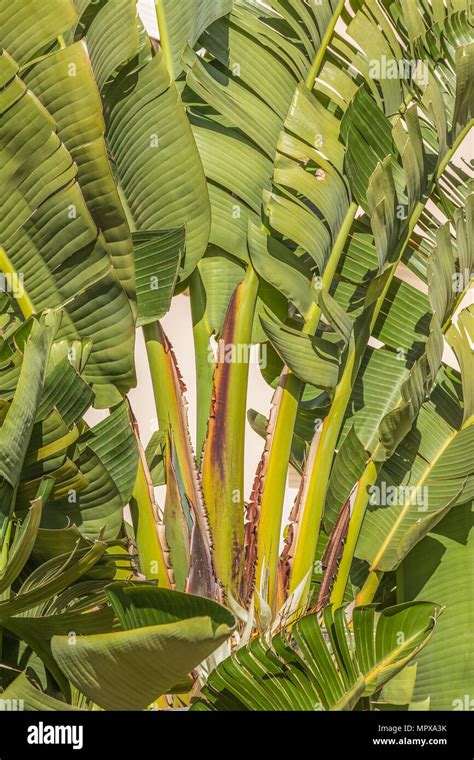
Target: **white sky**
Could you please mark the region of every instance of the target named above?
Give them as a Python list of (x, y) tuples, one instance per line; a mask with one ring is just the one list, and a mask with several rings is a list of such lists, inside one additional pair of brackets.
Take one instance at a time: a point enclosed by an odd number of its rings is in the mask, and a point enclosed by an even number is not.
[(158, 40), (159, 37), (158, 27), (154, 0), (138, 0), (137, 6), (140, 17), (149, 35)]

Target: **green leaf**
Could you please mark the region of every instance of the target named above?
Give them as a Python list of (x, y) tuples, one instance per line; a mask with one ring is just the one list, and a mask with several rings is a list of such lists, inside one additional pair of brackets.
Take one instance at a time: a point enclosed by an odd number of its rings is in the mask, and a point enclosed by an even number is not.
[(166, 443), (166, 432), (158, 430), (153, 433), (147, 446), (145, 452), (146, 460), (154, 486), (164, 485), (166, 481), (164, 458), (164, 451)]
[(122, 69), (104, 94), (104, 108), (107, 126), (107, 140), (117, 171), (119, 182), (135, 228), (140, 231), (186, 228), (186, 252), (182, 260), (181, 279), (185, 279), (192, 271), (205, 250), (209, 239), (210, 213), (208, 196), (203, 169), (190, 127), (176, 85), (171, 81), (160, 51), (155, 57), (144, 60), (138, 67), (130, 65)]
[(92, 701), (105, 709), (137, 710), (144, 709), (159, 696), (168, 692), (204, 659), (226, 640), (233, 630), (235, 623), (232, 615), (217, 604), (202, 598), (141, 584), (109, 587), (109, 595), (125, 630), (113, 633), (78, 637), (75, 646), (71, 646), (67, 636), (54, 636), (52, 640), (52, 652), (61, 669), (69, 680)]
[[(0, 111), (3, 115), (6, 142), (5, 171), (2, 185), (5, 199), (0, 227), (2, 242), (2, 270), (22, 276), (28, 304), (26, 315), (46, 309), (63, 309), (62, 323), (58, 337), (70, 341), (92, 339), (91, 351), (84, 376), (94, 389), (97, 407), (110, 406), (121, 400), (122, 394), (128, 391), (135, 381), (133, 362), (134, 328), (133, 313), (127, 297), (114, 271), (105, 239), (98, 229), (88, 208), (77, 179), (78, 170), (70, 154), (56, 133), (56, 122), (15, 73), (12, 60), (5, 51), (0, 59), (0, 76), (7, 76), (7, 83), (0, 93)], [(18, 123), (24, 123), (26, 128), (18, 131)]]
[(307, 316), (312, 308), (313, 302), (310, 294), (309, 285), (310, 270), (297, 256), (284, 246), (266, 233), (262, 226), (258, 227), (249, 221), (249, 248), (251, 261), (257, 273), (279, 291), (284, 294), (290, 303), (294, 304), (303, 316)]
[(89, 2), (89, 0), (81, 0), (88, 6), (82, 15), (76, 32), (76, 36), (80, 35), (85, 37), (95, 77), (99, 90), (103, 90), (107, 82), (122, 65), (133, 58), (140, 46), (141, 27), (137, 20), (137, 5), (136, 0), (115, 0), (111, 2)]
[(77, 555), (78, 559), (73, 562), (71, 556), (61, 555), (36, 569), (24, 583), (15, 597), (9, 600), (0, 602), (0, 619), (11, 617), (31, 609), (62, 590), (86, 573), (96, 564), (105, 551), (106, 546), (101, 542), (97, 542), (88, 550), (78, 550)]
[(135, 298), (132, 239), (110, 164), (105, 141), (105, 127), (100, 96), (85, 43), (81, 41), (53, 53), (37, 63), (25, 74), (24, 81), (56, 121), (58, 135), (78, 167), (77, 178), (86, 203), (94, 222), (104, 235), (115, 271), (124, 290), (131, 299)]
[(463, 387), (463, 395), (464, 407), (463, 422), (466, 424), (472, 421), (474, 413), (474, 390), (471, 380), (474, 369), (474, 354), (473, 350), (474, 332), (474, 308), (471, 307), (462, 311), (459, 315), (457, 325), (450, 327), (447, 334), (447, 338), (453, 349), (460, 364)]
[[(78, 442), (79, 457), (78, 464), (81, 472), (88, 481), (87, 487), (78, 492), (76, 500), (65, 498), (66, 494), (54, 505), (54, 509), (47, 508), (45, 527), (64, 527), (66, 516), (81, 529), (85, 536), (95, 539), (101, 530), (106, 540), (116, 538), (121, 527), (124, 507), (131, 498), (137, 471), (138, 454), (133, 432), (129, 423), (127, 404), (122, 403), (108, 416), (91, 429), (87, 430)], [(104, 492), (108, 496), (104, 500)]]
[(30, 335), (26, 343), (21, 371), (15, 395), (0, 429), (0, 512), (4, 511), (9, 508), (12, 497), (19, 484), (20, 477), (44, 383), (48, 353), (48, 330), (43, 323), (33, 320)]
[(9, 53), (13, 57), (21, 64), (31, 60), (42, 53), (49, 44), (56, 41), (59, 36), (70, 28), (78, 19), (77, 11), (72, 0), (51, 0), (47, 6), (40, 0), (28, 0), (28, 4), (22, 0), (11, 0), (7, 3), (1, 3), (0, 14), (1, 44)]
[(19, 529), (15, 534), (14, 540), (9, 550), (6, 567), (0, 571), (0, 594), (10, 587), (15, 579), (19, 576), (29, 558), (35, 542), (40, 524), (43, 505), (47, 501), (54, 482), (50, 479), (44, 479), (41, 484), (35, 499), (31, 504), (30, 508)]
[(455, 507), (409, 554), (400, 567), (398, 573), (399, 597), (404, 600), (435, 598), (446, 607), (437, 625), (431, 643), (418, 657), (414, 700), (429, 700), (429, 710), (455, 711), (472, 709), (472, 688), (474, 684), (472, 626), (474, 621), (471, 601), (474, 582), (474, 526), (472, 504), (467, 503)]
[(446, 381), (435, 389), (429, 402), (423, 405), (413, 428), (383, 468), (371, 496), (374, 503), (370, 504), (363, 523), (357, 549), (357, 556), (370, 562), (372, 570), (379, 569), (384, 571), (396, 568), (412, 546), (444, 515), (444, 510), (470, 497), (474, 485), (472, 461), (470, 454), (474, 432), (472, 424), (458, 428), (454, 427), (460, 416), (459, 402), (451, 398), (449, 385)]
[(186, 45), (194, 46), (203, 31), (212, 24), (215, 20), (231, 11), (234, 0), (204, 0), (198, 4), (193, 0), (181, 0), (179, 6), (172, 0), (155, 0), (157, 14), (160, 33), (160, 41), (163, 47), (169, 72), (176, 79), (182, 70), (181, 58)]
[(323, 629), (316, 614), (307, 615), (296, 622), (286, 634), (282, 632), (273, 637), (271, 646), (256, 638), (249, 646), (237, 651), (219, 665), (211, 674), (199, 700), (193, 705), (192, 710), (336, 710), (353, 709), (362, 696), (372, 695), (403, 668), (429, 641), (434, 625), (434, 616), (439, 608), (429, 602), (388, 608), (378, 615), (373, 607), (358, 607), (354, 612), (354, 633), (348, 629), (343, 608), (326, 608)]
[(339, 368), (339, 351), (337, 346), (325, 339), (311, 336), (272, 320), (261, 318), (262, 325), (273, 346), (286, 365), (304, 382), (326, 390), (332, 390), (337, 383)]
[(54, 698), (46, 694), (32, 684), (25, 673), (21, 673), (1, 694), (1, 699), (8, 704), (7, 700), (11, 700), (13, 704), (18, 699), (18, 704), (22, 704), (24, 711), (80, 711), (80, 708), (73, 707), (66, 702)]
[(178, 230), (156, 232), (152, 231), (135, 232), (133, 236), (134, 244), (135, 268), (137, 299), (137, 327), (162, 318), (169, 310), (177, 281), (181, 261), (184, 255), (185, 243), (185, 228)]

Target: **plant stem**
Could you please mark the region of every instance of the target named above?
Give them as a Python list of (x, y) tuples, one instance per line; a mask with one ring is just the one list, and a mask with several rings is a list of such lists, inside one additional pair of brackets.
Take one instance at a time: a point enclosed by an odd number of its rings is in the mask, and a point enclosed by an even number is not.
[[(275, 613), (281, 600), (277, 598), (277, 576), (282, 518), (287, 475), (294, 429), (299, 402), (304, 384), (289, 370), (285, 369), (284, 373), (280, 379), (281, 387), (281, 394), (275, 414), (275, 425), (269, 445), (267, 469), (260, 504), (258, 530), (256, 581), (257, 590), (262, 587), (263, 574), (265, 570), (265, 583), (267, 591), (267, 601)], [(336, 239), (322, 276), (322, 289), (329, 289), (336, 271), (358, 207), (356, 203), (351, 203)], [(315, 334), (322, 313), (319, 306), (315, 301), (307, 318), (303, 331), (308, 334)]]
[(316, 78), (319, 72), (333, 34), (337, 22), (345, 5), (345, 0), (339, 0), (329, 24), (319, 46), (318, 51), (306, 80), (305, 84), (308, 89), (312, 90)]
[(130, 408), (131, 425), (134, 431), (138, 450), (138, 467), (137, 476), (130, 505), (130, 510), (135, 534), (141, 573), (148, 579), (156, 579), (160, 587), (173, 588), (169, 574), (165, 557), (165, 551), (160, 539), (158, 521), (152, 481), (149, 472), (139, 434), (137, 423)]
[(210, 335), (211, 333), (206, 316), (206, 296), (198, 265), (192, 274), (189, 281), (189, 288), (193, 326), (194, 345), (195, 351), (196, 387), (197, 422), (196, 441), (196, 457), (199, 466), (203, 447), (207, 432), (209, 412), (211, 404), (215, 363), (211, 357)]
[[(0, 246), (0, 271), (8, 277), (12, 278), (12, 282), (20, 282), (20, 278), (9, 259), (6, 252), (3, 247)], [(35, 313), (35, 309), (31, 300), (24, 289), (22, 295), (15, 298), (24, 317), (27, 319)]]
[(201, 594), (213, 598), (216, 591), (212, 566), (210, 539), (198, 476), (188, 428), (186, 405), (183, 395), (185, 391), (171, 346), (159, 322), (142, 326), (144, 335), (152, 383), (159, 428), (172, 438), (184, 491), (189, 501), (191, 512), (193, 516), (194, 528), (199, 538), (195, 545), (200, 547), (199, 565), (200, 569), (199, 578), (191, 576), (189, 590), (198, 589)]
[(277, 575), (283, 507), (294, 428), (301, 394), (304, 385), (290, 370), (285, 369), (280, 378), (280, 397), (273, 412), (276, 416), (274, 428), (268, 445), (268, 461), (264, 478), (258, 521), (257, 558), (255, 577), (256, 587), (273, 609), (279, 605), (276, 600), (277, 586)]
[(368, 487), (376, 481), (380, 465), (370, 460), (363, 475), (359, 481), (357, 488), (357, 492), (352, 512), (350, 518), (348, 533), (335, 584), (330, 598), (331, 604), (337, 607), (341, 606), (343, 602), (345, 590), (360, 530), (365, 514), (366, 507), (368, 500)]
[[(418, 202), (413, 211), (403, 237), (399, 240), (386, 273), (384, 287), (375, 302), (367, 311), (370, 322), (369, 331), (360, 330), (349, 353), (341, 379), (336, 389), (330, 411), (324, 423), (319, 443), (322, 455), (317, 454), (314, 467), (311, 474), (306, 503), (303, 507), (301, 531), (305, 541), (304, 550), (299, 549), (293, 563), (289, 589), (290, 594), (309, 573), (314, 557), (322, 519), (336, 445), (353, 388), (367, 345), (366, 336), (371, 335), (399, 263), (422, 213), (436, 183), (469, 130), (472, 122), (458, 136), (454, 144), (443, 159), (432, 183), (431, 191), (423, 200)], [(301, 601), (302, 605), (309, 592), (309, 581)]]
[[(323, 423), (313, 468), (310, 476), (306, 498), (302, 511), (298, 531), (296, 548), (291, 570), (291, 574), (289, 590), (290, 594), (299, 585), (308, 574), (313, 562), (320, 529), (333, 457), (346, 407), (346, 399), (352, 388), (352, 376), (355, 360), (355, 351), (351, 351), (348, 357), (343, 375), (340, 382), (336, 388), (330, 411)], [(303, 597), (307, 597), (310, 585), (310, 577), (308, 579)]]
[[(367, 491), (369, 487), (375, 485), (383, 463), (378, 461), (381, 450), (380, 441), (376, 446), (359, 481), (357, 497), (357, 515), (355, 505), (350, 523), (348, 536), (330, 602), (338, 606), (342, 603), (346, 585), (349, 577), (350, 569), (355, 552), (358, 539), (368, 501)], [(370, 603), (384, 573), (375, 567), (376, 561), (375, 559), (362, 589), (357, 598), (356, 603)], [(441, 329), (444, 334), (451, 324), (457, 306), (462, 300), (469, 287), (470, 281), (454, 305), (450, 315), (446, 320)], [(399, 396), (396, 406), (403, 401), (403, 395)], [(358, 602), (359, 598), (363, 599), (363, 602)], [(364, 492), (361, 494), (361, 485)]]
[(8, 517), (6, 517), (6, 524), (3, 529), (1, 539), (0, 564), (0, 574), (3, 573), (7, 566), (10, 547), (10, 543), (13, 525), (14, 506), (16, 501), (16, 495), (17, 489), (15, 489), (12, 496)]
[(163, 52), (164, 60), (169, 73), (170, 77), (174, 78), (175, 73), (174, 70), (173, 59), (171, 51), (171, 46), (167, 21), (166, 14), (164, 10), (162, 0), (155, 0), (155, 6), (159, 30), (160, 41), (160, 45)]
[(371, 603), (379, 586), (381, 580), (384, 572), (376, 570), (370, 572), (356, 598), (356, 605), (359, 606)]
[[(214, 567), (225, 592), (229, 591), (238, 599), (243, 566), (244, 537), (244, 465), (246, 410), (250, 348), (259, 280), (250, 264), (244, 278), (235, 290), (228, 308), (219, 344), (223, 354), (219, 353), (215, 372), (212, 405), (207, 436), (202, 459), (202, 487), (212, 535)], [(232, 352), (228, 355), (229, 346)]]

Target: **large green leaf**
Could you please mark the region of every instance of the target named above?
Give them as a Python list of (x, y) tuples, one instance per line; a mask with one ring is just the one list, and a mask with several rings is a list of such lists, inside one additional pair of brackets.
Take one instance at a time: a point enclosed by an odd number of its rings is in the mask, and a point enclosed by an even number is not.
[(282, 632), (273, 637), (270, 645), (258, 639), (230, 656), (213, 671), (199, 699), (191, 709), (198, 710), (339, 710), (352, 709), (362, 697), (374, 694), (424, 647), (431, 637), (438, 608), (429, 602), (388, 608), (378, 615), (373, 607), (358, 607), (354, 616), (352, 634), (348, 629), (343, 608), (336, 609), (326, 608), (323, 629), (316, 613), (303, 617), (286, 632)]
[[(0, 98), (5, 134), (5, 146), (2, 165), (2, 191), (3, 209), (0, 231), (3, 253), (2, 269), (23, 279), (28, 303), (22, 309), (27, 316), (33, 311), (63, 307), (63, 317), (59, 336), (71, 341), (88, 338), (92, 339), (92, 349), (84, 376), (96, 392), (96, 406), (109, 406), (118, 402), (135, 382), (133, 363), (134, 325), (131, 307), (112, 266), (106, 241), (94, 223), (77, 180), (77, 169), (70, 154), (57, 134), (55, 121), (17, 75), (17, 65), (5, 50), (0, 60), (0, 75), (4, 84)], [(23, 123), (26, 127), (19, 131), (17, 123)]]
[(39, 61), (25, 74), (24, 81), (56, 121), (58, 136), (64, 144), (78, 168), (77, 178), (87, 205), (94, 221), (103, 234), (117, 275), (127, 295), (134, 300), (134, 279), (132, 239), (110, 164), (105, 141), (105, 127), (100, 96), (85, 43), (81, 41), (57, 51)]
[(290, 327), (262, 318), (262, 325), (273, 346), (288, 367), (304, 382), (329, 391), (333, 389), (337, 383), (339, 368), (339, 353), (338, 346), (329, 341), (302, 333)]
[(453, 388), (448, 380), (436, 387), (429, 402), (422, 407), (415, 424), (395, 453), (382, 469), (378, 480), (371, 492), (372, 501), (365, 516), (357, 549), (357, 556), (370, 562), (372, 570), (390, 570), (396, 568), (408, 551), (444, 514), (445, 510), (471, 497), (474, 485), (474, 473), (471, 454), (474, 429), (473, 424), (459, 425), (461, 410), (457, 399), (452, 397)]
[(131, 497), (137, 471), (138, 454), (133, 432), (129, 424), (128, 409), (124, 402), (106, 418), (90, 429), (86, 428), (78, 441), (76, 459), (77, 465), (87, 484), (71, 494), (68, 487), (58, 492), (55, 503), (50, 503), (44, 514), (43, 527), (50, 528), (63, 528), (70, 522), (78, 526), (86, 537), (96, 538), (102, 530), (104, 539), (116, 538), (122, 525), (123, 509)]
[(169, 310), (177, 281), (181, 260), (184, 255), (185, 245), (185, 229), (176, 230), (157, 232), (135, 232), (133, 237), (134, 243), (135, 265), (137, 300), (137, 326), (143, 325), (162, 318)]
[(181, 58), (187, 44), (194, 46), (203, 31), (216, 19), (230, 12), (234, 0), (203, 0), (197, 4), (194, 0), (183, 0), (178, 4), (172, 0), (154, 0), (157, 13), (160, 35), (160, 42), (163, 47), (168, 68), (171, 75), (176, 78), (182, 70)]
[(3, 0), (0, 4), (0, 26), (1, 44), (19, 63), (23, 64), (43, 53), (51, 43), (56, 41), (59, 36), (64, 33), (77, 21), (78, 15), (73, 0), (51, 0), (46, 7), (42, 0), (30, 0), (26, 3), (22, 0)]
[(427, 649), (418, 655), (414, 696), (415, 700), (429, 699), (429, 709), (446, 711), (455, 710), (472, 710), (472, 698), (474, 683), (472, 628), (474, 624), (472, 600), (474, 587), (474, 528), (472, 504), (468, 503), (455, 507), (408, 555), (398, 570), (399, 597), (404, 600), (434, 598), (446, 607)]
[(41, 484), (35, 499), (31, 504), (29, 511), (18, 530), (15, 533), (14, 539), (8, 552), (6, 566), (0, 571), (0, 593), (3, 593), (13, 582), (19, 576), (30, 556), (38, 533), (43, 505), (47, 500), (52, 489), (53, 481), (50, 479), (45, 479)]
[(30, 335), (26, 342), (22, 367), (16, 391), (0, 430), (0, 519), (10, 507), (11, 501), (20, 481), (21, 470), (25, 459), (38, 405), (40, 400), (44, 382), (48, 357), (49, 342), (47, 329), (43, 323), (33, 320)]
[(204, 252), (208, 242), (210, 223), (209, 203), (203, 170), (190, 128), (175, 84), (171, 81), (160, 52), (155, 57), (146, 59), (138, 66), (127, 66), (106, 91), (104, 104), (108, 130), (107, 134), (108, 144), (118, 172), (118, 177), (134, 223), (138, 230), (172, 229), (186, 225), (186, 253), (183, 258), (181, 277), (189, 275)]
[(86, 573), (95, 565), (104, 553), (106, 546), (101, 542), (95, 542), (90, 548), (77, 551), (71, 555), (59, 555), (33, 571), (21, 586), (17, 594), (11, 598), (0, 602), (0, 619), (8, 618), (34, 608), (44, 601), (49, 599), (64, 589)]
[(235, 625), (233, 616), (218, 604), (202, 598), (142, 584), (110, 587), (109, 596), (125, 630), (113, 633), (78, 637), (75, 646), (71, 646), (66, 635), (52, 638), (52, 652), (61, 669), (73, 684), (95, 703), (106, 709), (144, 709), (160, 695), (167, 692), (229, 637)]
[(62, 528), (70, 522), (79, 525), (85, 534), (95, 538), (103, 528), (107, 538), (115, 538), (122, 524), (122, 510), (130, 498), (137, 469), (137, 453), (125, 405), (119, 405), (107, 418), (90, 430), (81, 418), (92, 403), (94, 392), (81, 376), (88, 353), (87, 345), (75, 342), (70, 348), (66, 341), (54, 340), (60, 314), (47, 316), (49, 327), (33, 318), (24, 324), (17, 322), (6, 331), (3, 347), (5, 359), (0, 370), (0, 384), (3, 388), (3, 425), (0, 429), (7, 449), (3, 460), (8, 463), (9, 481), (4, 481), (5, 493), (15, 487), (14, 516), (27, 522), (31, 502), (37, 498), (46, 481), (48, 485), (48, 500), (42, 505), (41, 523), (43, 528)]
[(25, 711), (77, 711), (81, 709), (73, 707), (66, 702), (54, 698), (43, 692), (38, 688), (32, 684), (25, 673), (21, 673), (1, 694), (1, 698), (7, 705), (11, 699), (11, 704), (21, 704)]

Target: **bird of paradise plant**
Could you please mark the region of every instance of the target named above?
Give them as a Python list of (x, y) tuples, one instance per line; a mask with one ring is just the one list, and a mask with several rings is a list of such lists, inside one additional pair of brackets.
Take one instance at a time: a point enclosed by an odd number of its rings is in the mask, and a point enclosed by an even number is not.
[[(469, 687), (465, 666), (470, 643), (451, 666), (431, 667), (454, 628), (465, 630), (468, 582), (446, 593), (446, 573), (462, 573), (472, 552), (473, 312), (464, 306), (472, 281), (474, 193), (469, 163), (459, 159), (472, 135), (473, 24), (465, 1), (395, 0), (200, 0), (155, 0), (160, 42), (149, 40), (132, 0), (12, 0), (0, 3), (1, 247), (0, 477), (0, 649), (2, 700), (23, 699), (29, 709), (134, 709), (192, 702), (192, 710), (380, 708), (391, 704), (452, 709)], [(190, 293), (197, 382), (197, 447), (193, 451), (184, 397), (185, 385), (161, 321), (179, 292)], [(143, 331), (159, 430), (143, 442), (127, 394), (135, 386), (134, 343), (136, 328)], [(251, 346), (266, 354), (260, 371), (274, 392), (270, 413), (246, 408)], [(246, 419), (264, 440), (251, 494), (243, 490)], [(300, 475), (297, 497), (287, 523), (284, 506), (289, 466)], [(90, 406), (109, 411), (103, 421), (92, 427), (83, 419)], [(442, 360), (446, 343), (456, 355), (459, 371)], [(167, 485), (164, 505), (156, 504), (157, 485)]]

